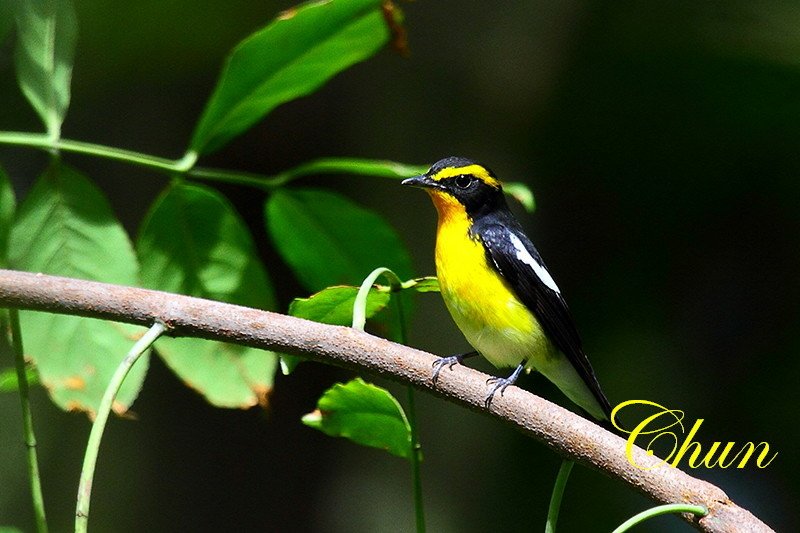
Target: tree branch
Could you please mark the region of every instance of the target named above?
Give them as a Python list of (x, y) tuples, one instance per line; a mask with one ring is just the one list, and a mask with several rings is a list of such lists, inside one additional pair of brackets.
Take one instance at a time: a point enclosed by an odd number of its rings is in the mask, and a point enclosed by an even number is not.
[[(435, 387), (430, 380), (434, 355), (344, 327), (325, 325), (275, 313), (163, 292), (0, 269), (0, 306), (85, 316), (148, 326), (159, 320), (169, 326), (171, 335), (200, 337), (300, 355), (357, 371), (367, 371), (432, 393), (470, 409), (492, 415), (541, 442), (561, 455), (596, 469), (615, 479), (621, 480), (658, 503), (685, 503), (705, 506), (710, 512), (704, 518), (681, 515), (698, 530), (717, 533), (738, 531), (759, 532), (773, 531), (749, 512), (733, 503), (722, 490), (707, 482), (696, 479), (677, 469), (665, 466), (648, 470), (637, 468), (626, 459), (624, 440), (582, 417), (517, 387), (512, 387), (493, 401), (490, 414), (483, 407), (486, 375), (460, 365), (441, 375)], [(637, 465), (648, 466), (657, 464), (661, 460), (636, 447), (633, 453)]]

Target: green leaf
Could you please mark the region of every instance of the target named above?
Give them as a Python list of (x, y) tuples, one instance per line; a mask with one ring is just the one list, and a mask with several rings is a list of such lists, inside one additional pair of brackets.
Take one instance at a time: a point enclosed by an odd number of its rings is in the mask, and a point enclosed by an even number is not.
[[(426, 276), (424, 277), (416, 278), (402, 283), (402, 289), (404, 290), (411, 289), (416, 292), (424, 293), (431, 292), (440, 292), (440, 288), (438, 278), (434, 276)], [(386, 287), (385, 290), (390, 290), (392, 287)]]
[(274, 308), (275, 302), (273, 288), (258, 257), (254, 242), (246, 225), (229, 201), (216, 190), (203, 185), (176, 183), (167, 188), (156, 200), (144, 220), (137, 242), (137, 252), (142, 263), (142, 278), (145, 286), (264, 309)]
[[(227, 200), (215, 190), (201, 185), (173, 184), (157, 199), (146, 218), (137, 241), (137, 251), (142, 264), (142, 281), (146, 287), (264, 309), (274, 309), (274, 293), (266, 272), (258, 257), (252, 238), (244, 222)], [(223, 407), (248, 407), (259, 403), (264, 404), (271, 387), (277, 361), (273, 353), (257, 349), (230, 345), (215, 341), (185, 338), (160, 338), (156, 344), (157, 351), (169, 366), (190, 386), (202, 393), (210, 403)]]
[(410, 277), (412, 270), (410, 256), (394, 229), (379, 215), (358, 205), (338, 193), (312, 189), (300, 189), (288, 190), (280, 189), (270, 196), (265, 209), (268, 230), (280, 254), (291, 267), (301, 282), (308, 290), (317, 291), (332, 285), (348, 284), (357, 285), (376, 267), (383, 266), (391, 269), (403, 278)]
[(281, 372), (284, 375), (288, 375), (294, 372), (297, 366), (307, 358), (282, 353), (279, 354), (279, 360)]
[(256, 405), (267, 406), (272, 387), (277, 366), (277, 355), (271, 352), (248, 347), (194, 338), (175, 338), (163, 337), (157, 341), (155, 348), (158, 354), (186, 385), (200, 393), (210, 404), (224, 408), (248, 408)]
[(526, 184), (519, 182), (508, 182), (503, 184), (504, 193), (514, 198), (529, 212), (534, 212), (536, 205), (533, 193)]
[[(37, 181), (21, 205), (9, 238), (9, 264), (16, 269), (126, 285), (136, 285), (138, 267), (130, 241), (101, 192), (85, 177), (70, 167), (54, 162)], [(20, 310), (25, 353), (35, 362), (41, 383), (47, 388), (56, 404), (65, 409), (76, 409), (94, 412), (113, 373), (142, 329), (137, 327), (86, 318)], [(131, 371), (117, 397), (114, 408), (117, 413), (124, 412), (135, 399), (141, 387), (148, 364), (146, 355)]]
[(7, 174), (0, 167), (0, 267), (4, 267), (7, 263), (8, 239), (16, 207), (16, 201), (14, 192)]
[[(333, 286), (325, 289), (307, 298), (295, 298), (289, 306), (289, 314), (293, 316), (327, 324), (346, 326), (350, 326), (352, 322), (353, 306), (358, 291), (358, 287), (346, 286)], [(367, 298), (366, 317), (370, 318), (389, 304), (390, 294), (371, 289)]]
[(5, 39), (13, 24), (14, 20), (11, 1), (7, 0), (0, 0), (0, 48), (4, 43)]
[(15, 5), (15, 12), (17, 27), (16, 69), (19, 84), (22, 91), (43, 121), (48, 132), (52, 138), (57, 138), (69, 104), (71, 75), (77, 30), (77, 20), (71, 0), (16, 0)]
[(424, 173), (428, 167), (417, 165), (410, 165), (387, 160), (339, 157), (328, 157), (309, 161), (275, 175), (272, 179), (273, 183), (282, 184), (302, 176), (326, 174), (341, 174), (371, 176), (388, 178), (403, 179)]
[[(334, 286), (325, 289), (307, 298), (297, 298), (293, 300), (289, 307), (288, 313), (293, 316), (327, 324), (346, 326), (350, 326), (352, 322), (353, 306), (358, 291), (358, 287), (346, 286)], [(370, 318), (387, 306), (391, 295), (387, 292), (379, 292), (375, 290), (371, 290), (368, 295), (366, 309), (366, 318)], [(284, 375), (290, 374), (304, 358), (280, 353), (281, 370)]]
[[(5, 392), (16, 392), (18, 389), (18, 382), (15, 368), (11, 367), (0, 370), (0, 393)], [(38, 377), (35, 370), (29, 367), (26, 370), (26, 376), (27, 382), (31, 385), (38, 383)]]
[(315, 411), (306, 415), (302, 419), (303, 423), (329, 435), (345, 437), (361, 445), (380, 448), (400, 457), (410, 458), (411, 451), (411, 428), (399, 403), (388, 391), (357, 378), (345, 384), (336, 384), (320, 397)]
[(217, 149), (253, 125), (280, 104), (312, 93), (338, 72), (373, 55), (387, 42), (389, 33), (379, 8), (382, 0), (335, 0), (305, 4), (284, 13), (267, 26), (248, 37), (235, 48), (228, 58), (216, 88), (205, 109), (191, 141), (190, 152), (208, 153)]
[(0, 533), (23, 533), (21, 529), (15, 527), (9, 526), (0, 526)]

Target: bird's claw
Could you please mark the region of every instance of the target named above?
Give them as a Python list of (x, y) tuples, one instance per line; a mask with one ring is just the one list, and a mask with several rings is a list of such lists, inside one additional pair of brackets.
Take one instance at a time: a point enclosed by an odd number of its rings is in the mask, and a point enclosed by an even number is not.
[(486, 385), (492, 384), (492, 386), (484, 400), (484, 405), (487, 410), (490, 409), (494, 397), (498, 392), (502, 398), (504, 392), (507, 387), (513, 384), (515, 380), (504, 378), (493, 377), (486, 380)]
[(440, 373), (442, 368), (446, 366), (451, 369), (457, 364), (462, 363), (463, 359), (463, 355), (456, 355), (454, 356), (442, 357), (433, 362), (432, 367), (433, 368), (432, 381), (434, 385), (436, 384)]
[(522, 361), (508, 378), (493, 377), (486, 380), (486, 385), (493, 384), (488, 394), (484, 400), (484, 405), (487, 410), (490, 409), (495, 394), (499, 391), (501, 398), (506, 388), (515, 383), (523, 369), (526, 361)]

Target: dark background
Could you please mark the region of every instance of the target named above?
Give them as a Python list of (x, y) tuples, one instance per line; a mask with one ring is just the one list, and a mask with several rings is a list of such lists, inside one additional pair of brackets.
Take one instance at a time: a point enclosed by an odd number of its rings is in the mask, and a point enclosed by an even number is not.
[[(601, 383), (612, 401), (646, 398), (686, 412), (687, 420), (704, 419), (699, 441), (767, 442), (780, 455), (765, 469), (696, 470), (692, 474), (718, 484), (733, 499), (779, 531), (799, 531), (800, 469), (797, 452), (800, 362), (800, 215), (800, 5), (791, 1), (621, 2), (545, 0), (526, 2), (404, 2), (412, 54), (404, 59), (389, 51), (342, 74), (316, 94), (282, 107), (219, 153), (200, 161), (204, 165), (273, 173), (318, 156), (348, 155), (426, 164), (452, 154), (485, 161), (501, 178), (529, 183), (539, 204), (535, 215), (521, 215), (569, 301)], [(277, 380), (270, 410), (228, 411), (210, 407), (154, 358), (132, 420), (112, 420), (106, 433), (95, 482), (91, 521), (93, 531), (412, 531), (410, 468), (402, 460), (312, 431), (298, 422), (329, 384), (351, 377), (341, 370), (310, 363)], [(229, 48), (291, 3), (237, 1), (81, 1), (77, 3), (80, 31), (65, 136), (174, 158), (181, 156)], [(493, 420), (420, 393), (418, 400), (426, 507), (430, 531), (541, 531), (559, 459), (543, 446)], [(34, 410), (48, 515), (54, 532), (71, 530), (76, 487), (89, 424), (83, 415), (61, 413), (36, 389)], [(303, 182), (334, 187), (387, 216), (411, 248), (418, 274), (432, 274), (435, 215), (426, 196), (385, 179), (324, 177)], [(567, 489), (560, 525), (562, 531), (607, 531), (652, 504), (620, 483), (577, 466)], [(0, 524), (33, 529), (17, 397), (0, 395)], [(117, 213), (133, 235), (147, 206), (167, 181), (162, 174), (111, 162), (67, 154), (66, 159), (93, 178), (110, 197)], [(261, 222), (262, 193), (228, 185), (221, 188), (250, 222), (284, 307), (292, 297), (305, 295), (271, 248)], [(467, 348), (436, 295), (421, 296), (411, 335), (413, 345), (444, 355)], [(15, 85), (9, 42), (0, 51), (0, 129), (38, 131), (42, 128)], [(0, 159), (22, 195), (47, 161), (42, 153), (0, 146)], [(679, 519), (667, 516), (648, 523), (641, 531), (689, 531)], [(556, 389), (534, 375), (520, 385), (562, 402)]]

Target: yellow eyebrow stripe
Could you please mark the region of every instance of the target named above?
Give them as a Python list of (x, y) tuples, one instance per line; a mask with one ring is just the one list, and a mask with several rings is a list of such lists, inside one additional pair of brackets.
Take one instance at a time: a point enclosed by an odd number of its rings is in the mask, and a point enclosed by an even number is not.
[(477, 164), (467, 165), (469, 166), (444, 168), (431, 177), (432, 180), (437, 181), (460, 175), (473, 175), (487, 184), (500, 189), (501, 182), (490, 175), (488, 171), (483, 167)]

